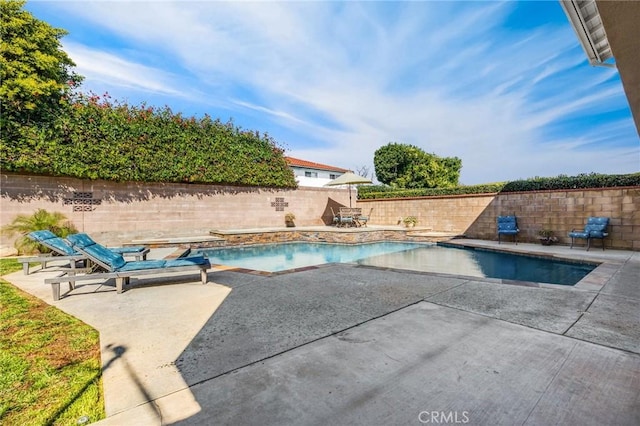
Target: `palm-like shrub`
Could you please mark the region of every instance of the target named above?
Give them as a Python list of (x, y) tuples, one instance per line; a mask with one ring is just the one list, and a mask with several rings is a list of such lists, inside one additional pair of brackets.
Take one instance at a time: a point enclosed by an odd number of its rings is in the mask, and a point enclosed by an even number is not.
[(33, 241), (26, 236), (28, 233), (39, 230), (49, 230), (62, 238), (70, 234), (78, 232), (75, 226), (68, 221), (65, 215), (59, 212), (49, 212), (44, 209), (39, 209), (31, 215), (17, 215), (11, 224), (5, 225), (2, 229), (3, 234), (13, 235), (17, 233), (21, 235), (14, 244), (19, 254), (24, 254), (38, 252), (49, 252), (47, 248)]

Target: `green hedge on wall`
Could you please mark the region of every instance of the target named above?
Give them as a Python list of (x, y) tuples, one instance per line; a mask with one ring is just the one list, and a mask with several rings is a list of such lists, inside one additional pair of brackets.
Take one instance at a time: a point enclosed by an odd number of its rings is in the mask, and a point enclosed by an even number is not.
[(556, 177), (539, 177), (502, 183), (497, 183), (467, 186), (460, 186), (452, 188), (444, 188), (400, 190), (383, 185), (358, 186), (358, 199), (367, 199), (404, 198), (416, 197), (472, 194), (506, 192), (573, 189), (636, 186), (640, 186), (640, 173), (613, 175), (591, 173), (572, 176), (560, 175)]
[(453, 195), (468, 194), (493, 193), (499, 192), (503, 187), (505, 183), (488, 184), (468, 186), (459, 186), (451, 188), (434, 188), (412, 189), (409, 190), (405, 189), (400, 190), (382, 185), (368, 186), (358, 186), (358, 199), (365, 199), (403, 198), (415, 197)]
[(230, 122), (224, 123), (206, 116), (202, 118), (186, 117), (172, 111), (167, 107), (158, 109), (144, 106), (131, 106), (125, 103), (112, 102), (107, 95), (102, 96), (77, 94), (68, 104), (67, 113), (60, 116), (50, 126), (32, 129), (22, 135), (21, 140), (4, 141), (0, 160), (5, 171), (23, 172), (88, 179), (101, 179), (113, 181), (176, 182), (222, 184), (274, 187), (297, 187), (295, 177), (284, 157), (284, 150), (267, 134), (244, 130)]
[(640, 185), (640, 173), (611, 175), (603, 174), (592, 173), (573, 176), (560, 175), (556, 177), (537, 177), (528, 179), (509, 182), (503, 187), (502, 192), (513, 192), (526, 191), (549, 190), (599, 188), (618, 187), (633, 186)]

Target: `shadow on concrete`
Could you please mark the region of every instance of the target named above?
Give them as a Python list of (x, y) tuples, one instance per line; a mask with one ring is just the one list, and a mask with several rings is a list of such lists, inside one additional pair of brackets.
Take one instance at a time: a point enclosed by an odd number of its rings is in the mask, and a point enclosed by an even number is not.
[[(426, 297), (463, 284), (462, 279), (359, 267), (351, 265), (330, 265), (306, 271), (272, 276), (258, 276), (226, 271), (218, 273), (215, 280), (234, 289), (175, 362), (185, 382), (192, 387), (274, 357), (294, 349), (333, 335), (344, 338), (339, 334), (359, 325), (422, 301)], [(209, 415), (207, 408), (213, 402), (206, 400), (197, 400), (203, 410), (183, 423), (206, 423)], [(402, 374), (410, 374), (411, 366), (407, 366)]]
[[(564, 337), (563, 331), (544, 330), (558, 322), (558, 314), (565, 313), (572, 325), (588, 307), (594, 293), (512, 286), (489, 282), (475, 282), (459, 277), (397, 271), (351, 265), (333, 265), (292, 274), (256, 277), (231, 272), (218, 277), (234, 290), (175, 362), (202, 411), (173, 424), (242, 424), (409, 424), (424, 410), (450, 410), (469, 413), (475, 424), (506, 424), (549, 423), (549, 419), (560, 418), (567, 424), (586, 424), (597, 413), (611, 413), (607, 420), (622, 424), (636, 424), (640, 411), (633, 403), (637, 397), (637, 382), (632, 379), (640, 369), (638, 355)], [(569, 398), (579, 407), (568, 410), (556, 401)], [(616, 398), (603, 398), (614, 388)], [(586, 324), (584, 334), (591, 333), (592, 324)], [(506, 291), (508, 303), (497, 296)], [(546, 318), (543, 307), (550, 305)], [(485, 307), (495, 305), (494, 312)]]
[[(104, 181), (81, 181), (81, 184), (64, 184), (64, 178), (57, 178), (59, 181), (55, 188), (33, 186), (25, 190), (14, 188), (10, 191), (2, 191), (2, 196), (14, 201), (27, 202), (42, 200), (53, 202), (64, 202), (70, 199), (74, 192), (91, 191), (98, 202), (105, 202), (113, 201), (122, 202), (145, 201), (157, 198), (170, 199), (185, 196), (192, 196), (198, 199), (221, 194), (232, 195), (244, 193), (273, 192), (278, 192), (288, 188), (251, 187), (219, 185), (213, 184), (147, 183), (125, 182), (117, 184)], [(120, 186), (121, 190), (109, 189), (115, 185)], [(88, 188), (84, 188), (86, 184)]]
[[(113, 355), (102, 368), (102, 372), (114, 367), (117, 364), (121, 364), (121, 366), (126, 372), (129, 378), (135, 385), (138, 390), (143, 396), (145, 401), (153, 401), (153, 397), (147, 390), (133, 369), (128, 362), (125, 356), (127, 349), (126, 347), (119, 345), (115, 346), (109, 344), (106, 348), (110, 350)], [(156, 418), (161, 418), (162, 414), (158, 409), (155, 403), (151, 402), (149, 405), (154, 412)]]

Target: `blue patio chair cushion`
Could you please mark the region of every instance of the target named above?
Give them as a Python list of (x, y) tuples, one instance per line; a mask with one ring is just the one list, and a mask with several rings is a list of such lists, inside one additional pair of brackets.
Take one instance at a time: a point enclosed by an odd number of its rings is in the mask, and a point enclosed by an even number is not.
[(74, 247), (83, 248), (96, 244), (94, 240), (85, 233), (80, 233), (67, 236), (67, 239)]
[(606, 231), (609, 223), (609, 217), (589, 217), (583, 231), (573, 231), (569, 233), (569, 236), (573, 238), (603, 238), (609, 235)]
[(576, 238), (585, 238), (583, 239), (589, 238), (589, 232), (579, 231), (573, 231), (569, 233), (569, 237)]
[[(85, 233), (80, 233), (73, 236), (66, 237), (70, 241), (72, 241), (73, 247), (84, 248), (97, 243), (90, 236)], [(121, 254), (132, 254), (141, 252), (145, 250), (145, 246), (130, 246), (128, 247), (124, 247), (108, 248), (112, 251)]]
[(54, 248), (65, 255), (71, 256), (80, 254), (75, 250), (65, 241), (59, 237), (55, 237), (53, 238), (49, 238), (41, 242)]
[(122, 254), (132, 254), (144, 251), (146, 247), (142, 246), (126, 246), (128, 247), (124, 247), (110, 248), (109, 249), (115, 252)]
[(205, 265), (210, 266), (209, 260), (200, 254), (199, 256), (194, 256), (188, 257), (169, 260), (166, 261), (165, 267), (169, 268), (172, 267), (184, 266), (199, 265)]
[(66, 241), (56, 235), (52, 232), (48, 230), (40, 230), (38, 231), (34, 231), (27, 234), (30, 239), (39, 243), (52, 250), (57, 251), (58, 254), (70, 256), (79, 254)]
[(101, 262), (109, 266), (112, 270), (116, 270), (124, 265), (126, 262), (121, 254), (112, 251), (101, 245), (94, 242), (88, 235), (82, 233), (67, 236), (67, 240), (71, 243), (73, 247), (77, 247), (94, 257)]
[(103, 263), (107, 265), (113, 270), (117, 270), (123, 266), (127, 263), (122, 255), (114, 252), (104, 247), (99, 244), (94, 244), (81, 249), (89, 255), (94, 257)]
[(498, 234), (514, 235), (520, 232), (517, 226), (516, 217), (514, 216), (498, 216), (497, 221)]
[(150, 269), (169, 269), (173, 267), (200, 265), (210, 266), (209, 260), (202, 255), (168, 260), (131, 261), (116, 269), (119, 272), (123, 272)]
[(168, 261), (162, 260), (148, 260), (144, 261), (133, 261), (127, 262), (123, 265), (115, 269), (119, 272), (123, 272), (140, 270), (149, 269), (157, 269), (164, 268), (167, 262)]
[(52, 232), (48, 230), (40, 230), (38, 231), (34, 231), (29, 233), (28, 236), (32, 239), (36, 241), (41, 242), (45, 240), (59, 237)]

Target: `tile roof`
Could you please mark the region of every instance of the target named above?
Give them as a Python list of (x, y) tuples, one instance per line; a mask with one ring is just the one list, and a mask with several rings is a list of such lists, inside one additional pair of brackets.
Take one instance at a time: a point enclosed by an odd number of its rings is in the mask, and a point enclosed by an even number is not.
[(327, 165), (304, 160), (291, 157), (285, 156), (285, 159), (290, 166), (322, 170), (333, 171), (345, 173), (349, 171), (348, 169), (341, 168)]

